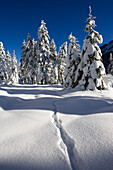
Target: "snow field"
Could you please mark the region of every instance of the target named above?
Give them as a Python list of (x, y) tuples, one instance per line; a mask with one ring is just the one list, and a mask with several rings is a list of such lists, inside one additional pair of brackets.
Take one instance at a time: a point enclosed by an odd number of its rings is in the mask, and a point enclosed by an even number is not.
[[(39, 94), (43, 96), (38, 98), (38, 94), (37, 93), (35, 97), (31, 96), (31, 99), (22, 99), (23, 95), (22, 93), (22, 89), (19, 87), (17, 91), (9, 87), (5, 88), (7, 93), (1, 93), (0, 100), (0, 105), (5, 109), (0, 112), (0, 165), (0, 169), (23, 169), (28, 169), (32, 170), (36, 169), (70, 169), (64, 155), (62, 153), (59, 149), (58, 144), (59, 138), (57, 134), (56, 128), (54, 126), (51, 122), (51, 118), (50, 117), (53, 113), (53, 109), (51, 104), (53, 99), (53, 96), (49, 99), (51, 95), (47, 96), (47, 90), (49, 93), (49, 87), (45, 90), (40, 91), (40, 93), (46, 93), (44, 94)], [(27, 89), (23, 88), (23, 93), (27, 93)], [(55, 89), (51, 88), (51, 93)], [(3, 101), (2, 97), (7, 97)], [(29, 93), (34, 91), (32, 89)], [(16, 93), (13, 96), (12, 93)], [(8, 96), (9, 92), (11, 94)], [(20, 96), (21, 94), (21, 98), (19, 98)], [(17, 97), (14, 96), (17, 95)], [(35, 94), (35, 89), (34, 92)]]
[[(73, 90), (70, 90), (70, 93), (66, 94), (64, 100), (56, 102), (56, 105), (58, 112), (59, 119), (62, 120), (62, 125), (65, 130), (74, 141), (75, 143), (75, 147), (78, 153), (80, 160), (78, 169), (93, 170), (112, 170), (113, 168), (113, 129), (113, 91), (111, 88), (110, 90), (100, 91), (81, 91), (77, 92)], [(79, 166), (82, 165), (82, 167)], [(64, 109), (61, 108), (63, 107)]]
[(74, 89), (63, 90), (62, 86), (58, 85), (52, 86), (45, 85), (42, 86), (18, 85), (0, 86), (0, 170), (26, 170), (24, 169), (33, 170), (60, 170), (112, 170), (113, 168), (113, 122), (113, 89), (111, 88), (101, 91), (96, 90), (94, 91), (84, 91), (78, 88)]

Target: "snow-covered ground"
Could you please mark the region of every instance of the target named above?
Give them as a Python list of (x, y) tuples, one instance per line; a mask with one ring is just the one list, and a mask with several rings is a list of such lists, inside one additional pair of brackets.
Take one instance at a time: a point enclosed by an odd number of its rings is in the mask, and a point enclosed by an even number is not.
[(78, 89), (73, 89), (63, 90), (62, 86), (58, 85), (53, 86), (43, 85), (34, 86), (28, 85), (12, 85), (6, 86), (1, 85), (0, 88), (0, 170), (113, 170), (113, 88), (109, 88), (109, 90), (99, 91), (85, 91)]

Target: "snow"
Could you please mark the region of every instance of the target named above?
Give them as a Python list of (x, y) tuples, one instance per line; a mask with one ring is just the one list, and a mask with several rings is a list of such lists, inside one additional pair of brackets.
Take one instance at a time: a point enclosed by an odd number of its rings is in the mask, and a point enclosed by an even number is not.
[[(0, 88), (0, 170), (54, 170), (113, 170), (113, 90), (112, 85), (106, 90), (98, 91), (100, 90), (88, 91), (90, 90), (85, 91), (78, 87), (74, 89), (66, 89), (65, 91), (61, 85), (8, 85), (1, 85)], [(113, 78), (110, 76), (106, 76), (105, 80), (109, 85), (108, 81), (113, 82)]]
[(78, 84), (88, 90), (94, 90), (97, 88), (98, 90), (107, 88), (106, 87), (106, 85), (103, 79), (103, 75), (105, 75), (105, 69), (101, 59), (102, 54), (97, 43), (102, 43), (103, 41), (103, 39), (101, 35), (99, 35), (99, 33), (93, 29), (96, 25), (95, 24), (94, 18), (96, 18), (91, 15), (91, 6), (89, 6), (89, 17), (86, 21), (88, 22), (85, 28), (85, 31), (89, 32), (84, 41), (84, 42), (80, 59), (81, 60), (77, 67), (77, 68), (74, 78), (75, 76), (75, 83), (74, 87), (78, 85)]
[(107, 43), (106, 46), (103, 50), (102, 48), (103, 55), (107, 54), (105, 53), (110, 53), (111, 52), (112, 54), (113, 50), (113, 41), (110, 41), (108, 45)]

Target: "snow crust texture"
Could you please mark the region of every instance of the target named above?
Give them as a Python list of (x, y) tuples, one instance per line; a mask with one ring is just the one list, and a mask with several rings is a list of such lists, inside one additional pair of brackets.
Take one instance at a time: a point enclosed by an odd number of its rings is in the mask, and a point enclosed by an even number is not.
[(111, 88), (101, 91), (97, 90), (91, 91), (83, 91), (79, 88), (63, 90), (62, 86), (56, 85), (49, 86), (49, 85), (12, 85), (1, 85), (0, 88), (0, 170), (63, 170), (112, 170), (113, 168), (113, 105), (113, 89)]

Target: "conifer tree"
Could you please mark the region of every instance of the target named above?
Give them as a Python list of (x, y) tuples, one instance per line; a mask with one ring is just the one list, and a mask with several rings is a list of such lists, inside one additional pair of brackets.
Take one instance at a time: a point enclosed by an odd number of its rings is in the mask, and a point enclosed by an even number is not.
[(41, 84), (47, 84), (48, 82), (48, 72), (49, 58), (50, 52), (49, 41), (50, 37), (49, 37), (47, 29), (45, 25), (45, 23), (42, 19), (41, 24), (41, 25), (38, 30), (38, 38), (37, 49), (38, 47), (37, 53), (39, 60), (40, 64), (40, 68)]
[(31, 83), (33, 84), (37, 84), (38, 80), (36, 79), (38, 79), (39, 69), (38, 60), (36, 50), (36, 43), (38, 42), (34, 41), (34, 38), (32, 41), (31, 47), (31, 51), (29, 61), (29, 65), (30, 69), (29, 67), (30, 71)]
[(38, 70), (37, 66), (38, 68), (37, 62), (36, 47), (36, 41), (33, 40), (35, 39), (31, 40), (30, 34), (28, 34), (27, 41), (26, 43), (24, 40), (23, 45), (21, 49), (23, 50), (23, 51), (21, 55), (22, 59), (21, 57), (20, 64), (20, 74), (22, 77), (22, 82), (28, 84), (36, 84), (37, 82), (38, 71), (36, 70)]
[(6, 64), (5, 55), (4, 47), (2, 42), (0, 42), (0, 84), (5, 83), (7, 78), (7, 68)]
[(20, 65), (20, 72), (21, 78), (20, 82), (22, 83), (26, 83), (25, 84), (29, 81), (27, 81), (28, 77), (27, 70), (28, 72), (28, 67), (27, 69), (28, 63), (28, 55), (27, 55), (29, 52), (29, 45), (31, 41), (30, 36), (30, 34), (28, 34), (27, 41), (26, 43), (24, 39), (23, 44), (24, 45), (20, 48), (23, 50), (21, 54)]
[(110, 53), (110, 64), (108, 66), (108, 74), (109, 72), (112, 76), (113, 74), (113, 60), (112, 53)]
[(26, 54), (27, 48), (25, 40), (23, 42), (23, 46), (20, 48), (23, 50), (21, 54), (21, 58), (19, 62), (19, 81), (21, 84), (25, 83), (25, 76), (26, 78), (25, 73), (25, 68), (26, 58)]
[(12, 69), (11, 56), (8, 50), (5, 57), (7, 68), (7, 76), (6, 83), (12, 82), (11, 81)]
[(12, 61), (12, 72), (11, 79), (13, 84), (18, 83), (18, 74), (17, 61), (15, 53), (15, 50), (13, 50)]
[(77, 69), (77, 67), (80, 61), (80, 45), (76, 43), (78, 42), (76, 38), (71, 34), (73, 33), (71, 33), (68, 38), (69, 38), (70, 42), (68, 50), (68, 54), (66, 60), (66, 64), (65, 75), (65, 79), (64, 86), (67, 87), (73, 87), (74, 85), (75, 74)]
[(58, 68), (58, 84), (59, 82), (62, 86), (64, 83), (64, 75), (66, 64), (67, 50), (67, 42), (64, 42), (66, 43), (62, 43), (64, 44), (60, 47), (57, 58)]
[(32, 49), (31, 51), (32, 46), (32, 42), (30, 34), (28, 33), (27, 39), (25, 52), (24, 61), (24, 65), (23, 69), (24, 73), (24, 83), (26, 84), (30, 84), (31, 82), (31, 65), (30, 65), (32, 58)]
[(84, 41), (84, 42), (82, 50), (81, 61), (79, 65), (78, 66), (77, 71), (75, 77), (75, 86), (78, 84), (86, 89), (92, 90), (97, 89), (105, 89), (105, 87), (106, 87), (104, 82), (103, 77), (105, 74), (105, 69), (101, 58), (102, 54), (100, 49), (97, 43), (102, 43), (103, 39), (101, 35), (93, 29), (96, 25), (95, 24), (95, 17), (92, 16), (91, 11), (91, 7), (89, 7), (90, 12), (89, 13), (89, 17), (87, 20), (88, 23), (87, 24), (85, 28), (85, 31), (89, 32)]
[(51, 84), (56, 84), (58, 80), (57, 79), (57, 73), (58, 75), (57, 70), (56, 64), (57, 62), (56, 63), (57, 57), (56, 46), (54, 41), (53, 38), (50, 44), (50, 66), (49, 64), (51, 72), (50, 77), (51, 80), (50, 81)]

